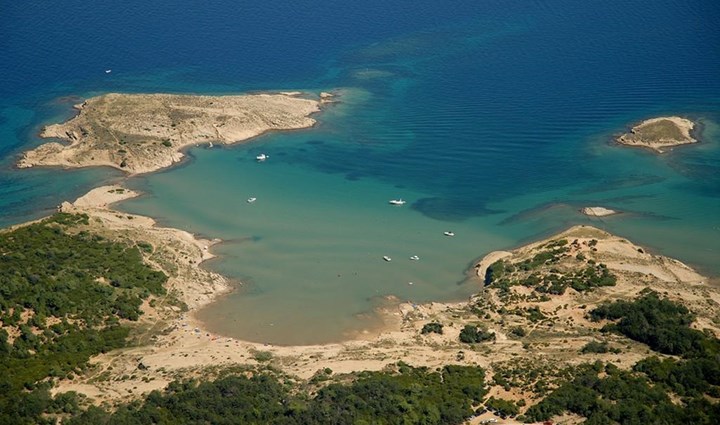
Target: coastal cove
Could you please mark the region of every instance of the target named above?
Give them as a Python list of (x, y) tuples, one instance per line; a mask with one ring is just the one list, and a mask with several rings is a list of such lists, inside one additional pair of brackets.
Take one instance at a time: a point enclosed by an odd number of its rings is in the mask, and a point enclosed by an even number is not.
[[(489, 205), (496, 212), (459, 221), (438, 220), (421, 213), (429, 194), (366, 179), (354, 179), (338, 174), (318, 174), (311, 168), (297, 166), (302, 157), (313, 157), (333, 140), (335, 115), (355, 106), (348, 94), (339, 103), (319, 117), (321, 124), (310, 132), (289, 135), (276, 134), (237, 150), (201, 149), (193, 151), (194, 162), (188, 166), (131, 181), (131, 187), (150, 195), (119, 205), (125, 211), (161, 218), (162, 224), (185, 229), (225, 241), (213, 250), (220, 256), (207, 267), (244, 283), (211, 307), (201, 311), (199, 316), (217, 333), (247, 340), (277, 344), (314, 344), (354, 338), (383, 325), (373, 312), (387, 303), (386, 296), (415, 303), (462, 300), (477, 290), (480, 284), (464, 275), (477, 253), (514, 247), (579, 223), (592, 224), (623, 235), (641, 234), (655, 253), (671, 253), (715, 276), (717, 243), (694, 224), (711, 218), (714, 202), (687, 192), (670, 197), (646, 195), (648, 190), (665, 191), (677, 184), (675, 169), (669, 168), (659, 176), (619, 178), (586, 194), (582, 184), (559, 191), (520, 197)], [(603, 153), (618, 175), (635, 172), (636, 153), (607, 150)], [(583, 216), (581, 208), (598, 203), (624, 212), (620, 215), (599, 218)], [(203, 183), (226, 179), (239, 182), (231, 188)], [(405, 198), (409, 203), (398, 208), (388, 204), (388, 199)], [(640, 157), (654, 174), (659, 172), (648, 156)], [(259, 164), (254, 157), (264, 151), (271, 159)], [(451, 229), (457, 236), (449, 238), (442, 233)], [(382, 256), (392, 257), (392, 263), (383, 261)], [(631, 160), (626, 166), (617, 157)], [(250, 205), (247, 201), (251, 196), (258, 199)], [(598, 140), (601, 150), (607, 142)], [(420, 261), (409, 260), (415, 254)]]
[[(193, 314), (209, 332), (241, 340), (290, 346), (321, 344), (371, 337), (393, 326), (386, 313), (401, 302), (458, 301), (476, 293), (483, 285), (480, 279), (458, 273), (469, 268), (467, 252), (480, 248), (487, 252), (494, 247), (509, 247), (508, 240), (477, 230), (491, 227), (493, 222), (476, 219), (452, 223), (453, 233), (417, 211), (417, 200), (409, 207), (388, 204), (394, 193), (373, 182), (341, 179), (331, 175), (320, 178), (281, 162), (297, 142), (298, 134), (290, 135), (286, 144), (281, 133), (237, 151), (202, 148), (194, 150), (192, 164), (145, 178), (134, 177), (125, 182), (138, 189), (144, 182), (167, 185), (161, 189), (146, 186), (147, 197), (131, 197), (121, 206), (126, 212), (155, 202), (155, 193), (175, 193), (179, 198), (168, 206), (174, 211), (191, 211), (206, 218), (176, 225), (225, 242), (212, 249), (221, 256), (209, 266), (220, 275), (234, 278), (238, 284), (232, 289), (224, 283), (224, 298), (210, 297), (215, 301)], [(569, 222), (576, 221), (609, 225), (601, 219), (610, 215), (611, 210), (558, 203), (532, 212), (507, 215), (506, 222), (536, 216), (566, 214)], [(334, 131), (327, 124), (337, 117), (342, 117), (365, 100), (356, 92), (343, 89), (337, 103), (320, 116), (325, 125), (305, 134), (306, 139)], [(91, 141), (103, 127), (87, 130), (75, 123), (77, 130), (60, 130), (76, 141), (79, 130)], [(204, 182), (224, 180), (237, 182), (230, 197), (227, 190)], [(269, 274), (279, 283), (275, 286), (260, 285), (252, 278)], [(423, 199), (424, 194), (401, 189), (404, 198)], [(118, 147), (131, 149), (146, 142), (141, 137)], [(224, 228), (196, 228), (198, 223), (223, 223)], [(65, 166), (83, 167), (88, 165), (76, 159)], [(319, 189), (311, 205), (305, 201), (308, 194)], [(359, 226), (358, 214), (362, 214), (369, 227)], [(498, 210), (487, 217), (495, 221), (504, 211)], [(99, 151), (92, 141), (82, 150)], [(209, 212), (206, 205), (219, 204), (223, 207)], [(125, 111), (112, 118), (123, 124)], [(157, 127), (157, 122), (148, 117), (146, 127)], [(154, 106), (156, 95), (142, 95)], [(168, 213), (151, 211), (153, 217), (164, 217)], [(448, 288), (449, 279), (456, 279), (456, 288)], [(258, 160), (260, 150), (272, 153)], [(242, 106), (248, 110), (240, 113), (253, 115), (252, 107)], [(210, 98), (219, 103), (225, 102), (221, 96)], [(313, 304), (313, 310), (302, 310), (309, 303)], [(292, 245), (303, 246), (302, 250), (294, 250)], [(161, 160), (154, 170), (165, 166)], [(67, 128), (69, 124), (49, 127)], [(197, 144), (191, 138), (184, 143)], [(135, 115), (131, 108), (128, 117)]]
[[(532, 404), (548, 402), (541, 399), (546, 390), (529, 384), (548, 381), (553, 389), (563, 382), (562, 369), (569, 368), (582, 376), (583, 361), (609, 361), (622, 370), (646, 362), (647, 346), (614, 335), (599, 336), (600, 323), (584, 313), (599, 311), (608, 301), (637, 299), (636, 303), (678, 302), (690, 304), (695, 326), (704, 331), (694, 331), (719, 347), (715, 318), (720, 304), (720, 292), (704, 277), (677, 260), (651, 254), (629, 241), (590, 226), (575, 226), (559, 234), (509, 252), (490, 252), (472, 268), (486, 288), (466, 301), (454, 303), (401, 304), (383, 312), (392, 326), (379, 334), (341, 343), (305, 346), (280, 346), (243, 341), (214, 334), (194, 319), (195, 310), (229, 289), (222, 275), (203, 270), (200, 263), (213, 257), (208, 250), (216, 241), (201, 240), (181, 230), (160, 227), (149, 217), (120, 214), (107, 205), (137, 196), (135, 192), (119, 186), (98, 187), (73, 203), (63, 202), (60, 213), (43, 222), (23, 225), (10, 231), (20, 232), (26, 227), (46, 226), (57, 234), (76, 235), (139, 248), (143, 259), (165, 279), (164, 291), (154, 291), (132, 328), (132, 346), (95, 355), (85, 373), (55, 380), (53, 391), (58, 397), (69, 390), (90, 396), (93, 403), (111, 406), (130, 401), (181, 378), (200, 376), (205, 379), (225, 376), (223, 370), (262, 374), (263, 364), (310, 383), (360, 371), (392, 370), (395, 360), (401, 369), (409, 364), (433, 368), (455, 363), (493, 372), (493, 378), (480, 387), (490, 395), (511, 402), (528, 399)], [(540, 374), (522, 384), (502, 384), (505, 378), (519, 379), (524, 369)], [(531, 408), (526, 412), (536, 420), (548, 416)], [(544, 277), (530, 285), (523, 273)], [(480, 417), (490, 419), (507, 414), (487, 412)], [(469, 329), (476, 331), (478, 340), (468, 340)], [(658, 301), (657, 292), (666, 293), (669, 301)], [(667, 348), (650, 345), (663, 353)], [(8, 324), (12, 336), (18, 331)], [(7, 231), (0, 235), (5, 244)], [(706, 404), (707, 415), (714, 410)]]
[[(218, 256), (208, 267), (244, 284), (201, 315), (215, 332), (262, 342), (307, 344), (343, 340), (380, 325), (372, 313), (390, 295), (415, 303), (461, 300), (478, 290), (478, 282), (465, 280), (473, 258), (487, 251), (517, 247), (577, 224), (593, 224), (696, 267), (706, 275), (718, 276), (719, 213), (718, 58), (704, 52), (718, 37), (703, 25), (715, 8), (669, 1), (654, 9), (640, 2), (604, 7), (564, 3), (548, 9), (496, 3), (460, 5), (464, 19), (426, 4), (406, 15), (374, 3), (358, 22), (360, 31), (333, 37), (346, 11), (339, 6), (316, 12), (329, 24), (319, 29), (308, 18), (291, 37), (280, 37), (219, 10), (204, 16), (217, 31), (204, 33), (202, 43), (219, 48), (164, 50), (154, 42), (124, 58), (103, 53), (69, 34), (64, 46), (79, 46), (83, 63), (75, 63), (65, 48), (47, 59), (32, 56), (56, 44), (57, 31), (33, 45), (22, 45), (19, 29), (11, 33), (18, 71), (6, 74), (2, 107), (2, 223), (13, 224), (44, 215), (62, 201), (74, 199), (98, 185), (122, 180), (121, 174), (103, 168), (74, 171), (13, 169), (17, 154), (41, 142), (35, 136), (44, 125), (64, 122), (75, 114), (71, 106), (103, 93), (172, 93), (214, 95), (302, 88), (314, 93), (342, 86), (338, 104), (315, 117), (319, 123), (310, 130), (264, 135), (241, 147), (190, 148), (182, 166), (128, 180), (126, 185), (147, 195), (119, 204), (120, 210), (152, 217), (166, 225), (225, 241), (214, 249)], [(644, 119), (668, 115), (686, 116), (702, 124), (702, 143), (658, 156), (613, 145), (613, 135)], [(100, 46), (113, 45), (112, 37), (96, 29), (112, 26), (70, 7), (76, 19), (87, 18)], [(578, 211), (586, 206), (600, 206), (623, 212), (606, 218), (585, 217)], [(278, 11), (286, 22), (297, 22), (298, 11), (289, 6)], [(117, 11), (116, 17), (129, 28), (138, 17), (128, 11)], [(19, 83), (30, 74), (37, 74), (35, 90)], [(53, 22), (51, 12), (35, 11), (38, 22)], [(196, 46), (198, 34), (184, 34), (184, 46)], [(29, 28), (28, 16), (13, 8), (12, 15)], [(401, 197), (409, 203), (396, 209), (386, 202)], [(154, 27), (146, 38), (151, 41), (168, 28)], [(264, 44), (274, 41), (278, 53), (270, 54)], [(271, 158), (260, 165), (255, 158), (263, 152)], [(615, 60), (620, 53), (633, 58), (633, 63)], [(175, 17), (190, 22), (195, 15)], [(683, 22), (696, 23), (689, 32)], [(578, 52), (570, 61), (567, 52)]]
[(673, 424), (714, 425), (720, 423), (720, 54), (720, 3), (710, 0), (515, 1), (511, 0), (286, 2), (281, 0), (208, 2), (69, 0), (62, 2), (4, 2), (0, 11), (0, 268), (0, 425), (255, 424), (290, 425), (360, 424), (487, 425)]

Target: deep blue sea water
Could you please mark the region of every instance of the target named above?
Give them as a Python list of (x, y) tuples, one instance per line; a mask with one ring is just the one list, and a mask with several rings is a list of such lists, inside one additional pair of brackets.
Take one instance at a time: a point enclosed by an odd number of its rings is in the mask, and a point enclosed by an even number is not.
[[(459, 299), (478, 289), (463, 273), (473, 259), (491, 250), (513, 247), (576, 224), (593, 224), (691, 264), (708, 274), (720, 276), (720, 30), (720, 5), (712, 1), (456, 1), (281, 2), (214, 1), (179, 4), (170, 1), (0, 3), (0, 226), (44, 215), (62, 200), (71, 199), (99, 184), (123, 178), (118, 172), (107, 170), (17, 170), (11, 167), (18, 152), (40, 142), (35, 136), (42, 125), (71, 117), (71, 105), (83, 97), (112, 91), (135, 92), (232, 93), (277, 89), (338, 90), (342, 102), (318, 115), (319, 124), (312, 130), (266, 135), (246, 145), (221, 149), (195, 149), (184, 166), (127, 182), (149, 195), (122, 205), (127, 210), (157, 217), (160, 222), (229, 241), (218, 248), (221, 258), (209, 266), (245, 282), (241, 289), (200, 314), (216, 332), (262, 341), (304, 343), (334, 340), (377, 324), (371, 311), (387, 294), (414, 301)], [(664, 114), (688, 116), (701, 122), (703, 143), (661, 155), (613, 146), (608, 140), (634, 122)], [(576, 211), (584, 205), (602, 205), (627, 212), (614, 218), (590, 220)], [(385, 202), (400, 195), (410, 201), (404, 208), (392, 209)], [(252, 159), (261, 150), (273, 159), (259, 166)], [(458, 236), (451, 240), (442, 237), (442, 231), (452, 228)], [(251, 195), (259, 198), (251, 210), (243, 201)], [(404, 260), (415, 252), (422, 257), (418, 263)], [(395, 259), (388, 265), (378, 259), (387, 253)]]

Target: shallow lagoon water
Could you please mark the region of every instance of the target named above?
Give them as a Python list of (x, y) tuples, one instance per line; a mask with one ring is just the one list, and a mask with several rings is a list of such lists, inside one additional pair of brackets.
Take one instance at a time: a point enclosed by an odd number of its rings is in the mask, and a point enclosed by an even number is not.
[[(477, 290), (480, 284), (465, 277), (474, 259), (492, 250), (512, 248), (577, 224), (592, 224), (689, 263), (714, 276), (720, 275), (720, 56), (713, 54), (720, 42), (714, 23), (720, 19), (720, 7), (713, 1), (552, 2), (460, 1), (452, 6), (421, 0), (408, 9), (403, 2), (386, 1), (342, 2), (319, 6), (221, 1), (202, 7), (176, 8), (172, 2), (99, 2), (90, 10), (83, 1), (31, 6), (9, 5), (2, 23), (0, 78), (0, 224), (13, 224), (48, 213), (55, 205), (120, 176), (112, 170), (13, 170), (13, 155), (38, 141), (35, 136), (41, 125), (71, 117), (73, 99), (106, 92), (236, 93), (245, 91), (299, 89), (314, 91), (339, 89), (339, 103), (322, 112), (314, 129), (266, 135), (235, 147), (190, 150), (191, 159), (178, 167), (128, 182), (148, 195), (122, 204), (123, 209), (156, 217), (161, 223), (225, 240), (208, 266), (244, 283), (233, 293), (199, 313), (213, 332), (264, 342), (304, 344), (339, 340), (380, 325), (373, 309), (387, 304), (387, 295), (414, 302), (460, 300)], [(661, 155), (612, 145), (611, 137), (638, 120), (665, 114), (685, 115), (703, 123), (703, 143)], [(601, 205), (625, 212), (602, 220), (583, 217), (577, 210), (585, 205)], [(400, 196), (409, 202), (401, 207), (390, 206), (387, 201)], [(260, 151), (271, 155), (262, 165), (253, 159)], [(442, 236), (444, 230), (454, 230), (455, 238)]]
[[(694, 189), (694, 182), (672, 165), (679, 157), (659, 157), (643, 150), (623, 149), (608, 143), (607, 135), (584, 140), (584, 173), (597, 177), (573, 181), (558, 187), (489, 201), (480, 213), (456, 215), (457, 199), (446, 200), (431, 192), (350, 173), (325, 173), (297, 159), (322, 155), (322, 151), (340, 149), (345, 141), (336, 139), (351, 110), (364, 107), (367, 96), (354, 103), (350, 93), (346, 104), (328, 108), (316, 129), (264, 136), (248, 144), (229, 148), (198, 148), (191, 150), (192, 160), (182, 167), (133, 181), (133, 186), (151, 195), (123, 203), (124, 210), (165, 218), (162, 223), (226, 241), (213, 250), (221, 257), (208, 266), (243, 283), (237, 290), (199, 313), (214, 332), (255, 341), (284, 344), (307, 344), (343, 340), (383, 326), (374, 310), (398, 300), (416, 302), (460, 300), (479, 290), (480, 282), (466, 275), (476, 256), (540, 238), (575, 224), (591, 224), (648, 245), (653, 250), (707, 267), (704, 271), (716, 274), (717, 241), (696, 223), (713, 223), (718, 206), (715, 200)], [(577, 211), (583, 206), (600, 204), (618, 209), (624, 214), (602, 219), (585, 217)], [(706, 131), (709, 141), (702, 147), (708, 155), (718, 155), (712, 125)], [(408, 201), (403, 207), (391, 206), (387, 200), (401, 198)], [(464, 194), (470, 196), (485, 190), (482, 183)], [(266, 162), (257, 162), (254, 157), (261, 152), (270, 156)], [(442, 235), (448, 229), (455, 233), (454, 238)], [(697, 155), (689, 149), (677, 153)], [(419, 262), (408, 259), (418, 254)]]
[[(253, 151), (245, 149), (198, 151), (193, 165), (150, 178), (145, 187), (152, 194), (163, 193), (162, 206), (151, 196), (124, 203), (122, 209), (162, 217), (173, 217), (168, 224), (211, 236), (221, 236), (226, 242), (213, 250), (222, 257), (210, 266), (221, 273), (239, 278), (243, 283), (238, 291), (203, 311), (201, 317), (213, 324), (212, 330), (253, 340), (288, 343), (325, 342), (378, 325), (371, 309), (382, 304), (384, 296), (393, 295), (402, 300), (423, 301), (461, 299), (477, 290), (477, 281), (465, 282), (464, 272), (475, 254), (513, 242), (506, 237), (486, 233), (472, 220), (461, 223), (447, 223), (429, 218), (412, 209), (409, 204), (424, 194), (371, 181), (350, 181), (339, 175), (317, 173), (310, 169), (284, 164), (273, 155), (265, 163), (255, 163)], [(391, 206), (387, 200), (400, 197), (409, 200), (406, 206)], [(273, 152), (282, 148), (281, 141), (273, 141)], [(457, 235), (449, 238), (442, 233), (452, 229)], [(258, 198), (253, 204), (245, 201), (250, 197)], [(421, 257), (417, 262), (409, 259), (414, 255)], [(385, 262), (382, 256), (389, 256), (393, 261)]]

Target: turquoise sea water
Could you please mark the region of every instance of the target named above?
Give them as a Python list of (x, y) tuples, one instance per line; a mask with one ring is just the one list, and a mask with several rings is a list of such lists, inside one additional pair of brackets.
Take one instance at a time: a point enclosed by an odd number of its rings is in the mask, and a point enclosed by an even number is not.
[[(453, 3), (385, 1), (307, 5), (221, 1), (179, 10), (169, 2), (100, 2), (91, 10), (82, 2), (37, 6), (2, 5), (0, 52), (8, 60), (0, 64), (0, 225), (15, 223), (47, 213), (55, 204), (122, 176), (111, 170), (16, 170), (11, 167), (15, 153), (38, 142), (35, 135), (42, 125), (72, 116), (71, 105), (83, 96), (112, 91), (148, 92), (233, 93), (270, 89), (337, 90), (340, 102), (317, 116), (318, 126), (309, 130), (269, 134), (233, 148), (194, 148), (182, 166), (127, 182), (148, 195), (122, 204), (122, 209), (156, 217), (162, 223), (225, 240), (210, 267), (243, 282), (235, 292), (200, 313), (214, 332), (263, 342), (312, 343), (338, 340), (379, 325), (373, 309), (386, 303), (387, 295), (414, 302), (460, 300), (478, 289), (478, 282), (465, 278), (472, 260), (492, 250), (511, 248), (577, 224), (593, 224), (691, 264), (713, 277), (720, 275), (720, 36), (714, 25), (720, 17), (720, 9), (713, 1), (575, 2), (462, 1)], [(703, 143), (661, 155), (613, 146), (608, 140), (633, 122), (663, 114), (680, 114), (701, 122)], [(586, 218), (576, 211), (585, 205), (601, 205), (626, 212), (603, 220)], [(403, 207), (391, 207), (386, 201), (401, 197), (409, 202)], [(263, 164), (253, 160), (260, 151), (271, 155)]]

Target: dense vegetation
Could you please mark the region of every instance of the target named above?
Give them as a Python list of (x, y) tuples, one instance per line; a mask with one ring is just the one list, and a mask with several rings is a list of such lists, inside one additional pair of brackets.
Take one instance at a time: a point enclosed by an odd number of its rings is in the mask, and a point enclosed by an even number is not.
[[(486, 286), (490, 286), (501, 290), (500, 296), (506, 295), (510, 287), (520, 285), (530, 288), (540, 294), (562, 295), (569, 287), (581, 293), (597, 287), (610, 286), (616, 285), (616, 278), (607, 268), (604, 264), (597, 264), (589, 259), (586, 263), (583, 254), (578, 254), (575, 259), (580, 267), (575, 267), (570, 270), (558, 270), (556, 264), (568, 255), (567, 240), (562, 239), (550, 242), (541, 248), (542, 250), (530, 258), (517, 263), (504, 260), (498, 260), (487, 268), (484, 281)], [(547, 265), (547, 270), (540, 268)]]
[(34, 324), (42, 324), (45, 318), (52, 316), (58, 318), (71, 316), (89, 326), (101, 324), (111, 315), (134, 320), (138, 318), (141, 299), (149, 295), (162, 293), (166, 277), (160, 272), (152, 270), (144, 264), (139, 250), (125, 245), (103, 241), (101, 237), (84, 232), (69, 234), (63, 230), (63, 226), (81, 224), (88, 217), (59, 214), (48, 220), (17, 229), (10, 233), (0, 234), (0, 310), (3, 314), (0, 318), (5, 325), (18, 325), (22, 311), (30, 310), (35, 317)]
[(649, 291), (635, 301), (619, 301), (603, 305), (590, 312), (590, 317), (597, 321), (605, 319), (614, 322), (605, 326), (602, 330), (620, 333), (632, 339), (649, 345), (652, 350), (665, 354), (678, 355), (685, 357), (701, 357), (720, 353), (720, 341), (714, 338), (710, 338), (702, 332), (689, 327), (694, 320), (694, 315), (683, 305), (659, 297), (657, 293)]
[[(611, 364), (604, 366), (600, 363), (587, 368), (574, 379), (561, 386), (541, 402), (528, 410), (526, 416), (529, 421), (547, 420), (554, 415), (568, 411), (586, 417), (589, 424), (632, 423), (668, 423), (717, 424), (720, 420), (720, 403), (711, 401), (707, 396), (717, 399), (720, 394), (720, 341), (714, 336), (689, 328), (695, 318), (685, 306), (660, 297), (656, 292), (648, 291), (634, 301), (618, 301), (603, 305), (590, 312), (591, 319), (600, 320), (613, 320), (603, 330), (620, 333), (634, 340), (648, 344), (652, 349), (661, 353), (681, 356), (681, 359), (650, 357), (638, 362), (631, 371), (621, 371)], [(669, 396), (673, 393), (681, 397), (681, 404), (674, 403)], [(599, 374), (602, 370), (607, 374), (603, 378)]]
[(604, 319), (615, 320), (615, 322), (605, 326), (604, 330), (620, 333), (632, 339), (649, 345), (651, 349), (660, 353), (681, 356), (681, 360), (669, 358), (662, 359), (651, 357), (638, 362), (634, 369), (645, 374), (653, 381), (664, 385), (674, 392), (682, 396), (698, 396), (705, 394), (715, 397), (720, 396), (720, 340), (703, 332), (689, 327), (694, 320), (694, 315), (684, 306), (662, 298), (655, 292), (649, 291), (633, 302), (620, 301), (602, 306), (592, 311), (590, 316), (597, 320)]
[[(587, 418), (586, 424), (673, 424), (716, 424), (720, 416), (720, 404), (711, 402), (701, 397), (683, 399), (683, 404), (674, 404), (667, 391), (662, 385), (655, 385), (644, 375), (618, 369), (611, 365), (604, 367), (600, 362), (592, 367), (588, 367), (573, 380), (563, 385), (539, 403), (529, 408), (525, 415), (528, 422), (545, 420), (568, 411)], [(600, 377), (599, 372), (606, 372), (605, 376)]]
[(55, 422), (51, 416), (40, 416), (44, 413), (67, 413), (77, 410), (77, 404), (71, 395), (53, 400), (49, 397), (47, 377), (64, 377), (81, 372), (90, 356), (124, 346), (129, 329), (122, 325), (122, 319), (138, 320), (142, 300), (151, 294), (160, 295), (167, 277), (144, 264), (139, 249), (108, 241), (83, 231), (72, 233), (68, 229), (89, 223), (86, 215), (57, 214), (49, 219), (0, 234), (0, 384), (0, 423), (30, 423)]
[(92, 409), (70, 421), (72, 425), (91, 424), (190, 424), (201, 423), (224, 424), (418, 424), (460, 424), (472, 415), (486, 393), (483, 370), (477, 367), (447, 366), (438, 371), (430, 371), (425, 368), (414, 368), (400, 363), (396, 372), (363, 372), (351, 384), (333, 383), (319, 390), (316, 396), (310, 399), (305, 392), (292, 391), (292, 386), (282, 384), (274, 377), (266, 374), (231, 376), (211, 382), (175, 382), (163, 393), (154, 391), (145, 400), (122, 408), (112, 415), (97, 409)]

